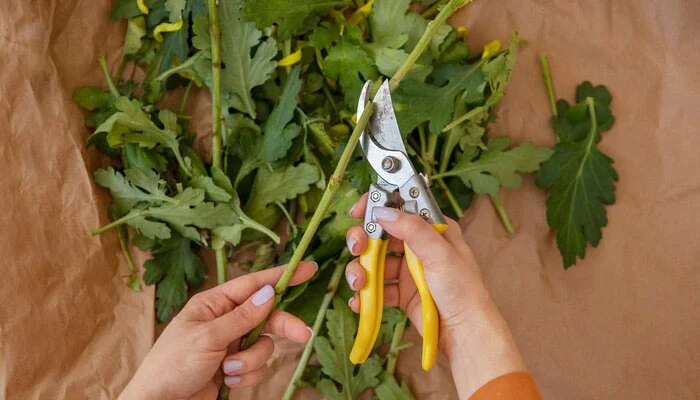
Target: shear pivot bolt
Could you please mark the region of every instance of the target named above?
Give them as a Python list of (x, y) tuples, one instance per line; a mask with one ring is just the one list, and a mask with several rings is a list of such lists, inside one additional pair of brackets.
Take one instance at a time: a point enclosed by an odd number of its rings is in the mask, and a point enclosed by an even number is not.
[(396, 158), (392, 156), (386, 156), (382, 161), (382, 167), (384, 171), (392, 173), (395, 172), (400, 168), (400, 161)]
[(431, 215), (429, 210), (426, 208), (424, 208), (420, 210), (419, 214), (422, 218), (427, 219), (429, 219)]
[(413, 198), (417, 198), (419, 196), (420, 192), (420, 190), (416, 187), (411, 187), (409, 191), (409, 195)]
[(380, 199), (380, 193), (377, 191), (372, 191), (370, 195), (370, 199), (375, 202), (379, 201)]
[(376, 224), (372, 222), (370, 222), (366, 224), (366, 230), (368, 233), (372, 233), (375, 232), (376, 228)]

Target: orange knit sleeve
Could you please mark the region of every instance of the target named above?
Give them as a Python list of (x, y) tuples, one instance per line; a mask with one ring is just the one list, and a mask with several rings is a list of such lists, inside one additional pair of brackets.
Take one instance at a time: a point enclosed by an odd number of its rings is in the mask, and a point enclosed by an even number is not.
[(542, 400), (542, 397), (531, 375), (525, 372), (514, 372), (499, 377), (488, 382), (474, 393), (468, 400)]

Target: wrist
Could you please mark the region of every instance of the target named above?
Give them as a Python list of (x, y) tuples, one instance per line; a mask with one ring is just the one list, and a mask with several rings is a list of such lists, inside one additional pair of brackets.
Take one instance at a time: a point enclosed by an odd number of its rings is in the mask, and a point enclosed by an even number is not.
[(162, 393), (155, 387), (151, 383), (150, 386), (147, 382), (143, 382), (139, 379), (138, 370), (137, 373), (126, 386), (119, 396), (117, 400), (144, 400), (165, 399), (168, 397), (163, 393)]
[(508, 373), (519, 371), (525, 371), (525, 366), (505, 320), (502, 316), (493, 302), (488, 297), (477, 311), (473, 312), (467, 320), (448, 328), (444, 350), (451, 366), (453, 377), (461, 398), (468, 398), (483, 385), (492, 380)]

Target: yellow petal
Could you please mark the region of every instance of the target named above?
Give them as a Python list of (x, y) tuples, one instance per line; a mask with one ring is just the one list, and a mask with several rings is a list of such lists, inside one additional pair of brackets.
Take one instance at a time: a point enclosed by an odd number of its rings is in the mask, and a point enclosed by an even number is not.
[(367, 17), (371, 11), (373, 4), (374, 0), (369, 0), (366, 4), (356, 10), (353, 14), (348, 21), (349, 26), (355, 26)]
[(500, 40), (493, 40), (484, 46), (484, 49), (482, 55), (482, 59), (486, 58), (493, 53), (499, 51), (501, 48), (501, 44)]
[(149, 14), (149, 10), (147, 6), (145, 5), (144, 0), (136, 0), (137, 6), (142, 13), (147, 15)]
[(295, 52), (283, 58), (278, 62), (278, 66), (290, 66), (300, 62), (302, 54), (301, 49), (300, 49)]
[(464, 37), (466, 36), (468, 31), (466, 27), (464, 26), (458, 26), (456, 29), (459, 37)]
[(178, 22), (174, 23), (162, 23), (156, 26), (153, 33), (155, 39), (159, 42), (163, 41), (162, 33), (167, 32), (173, 32), (177, 31), (181, 29), (183, 25), (183, 21), (181, 18)]

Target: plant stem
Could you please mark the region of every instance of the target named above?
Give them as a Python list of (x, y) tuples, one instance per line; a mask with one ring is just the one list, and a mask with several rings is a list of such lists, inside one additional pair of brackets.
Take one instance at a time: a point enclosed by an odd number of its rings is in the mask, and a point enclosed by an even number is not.
[[(275, 286), (276, 295), (275, 300), (275, 305), (279, 304), (282, 295), (286, 289), (290, 280), (303, 256), (312, 240), (330, 205), (334, 195), (342, 182), (346, 168), (351, 160), (356, 146), (359, 140), (360, 135), (366, 126), (373, 111), (372, 103), (369, 101), (356, 125), (345, 149), (331, 177), (319, 203), (319, 204), (302, 236), (297, 248), (294, 252), (289, 262), (287, 267)], [(242, 350), (250, 347), (256, 340), (267, 322), (270, 315), (252, 331), (248, 335), (242, 345)]]
[(542, 72), (545, 82), (549, 99), (551, 110), (554, 117), (558, 117), (558, 113), (556, 105), (556, 97), (554, 91), (551, 75), (549, 64), (545, 54), (540, 52), (540, 60), (542, 68)]
[(434, 134), (428, 133), (428, 139), (427, 160), (430, 166), (434, 165), (436, 149), (437, 146), (438, 134)]
[[(283, 57), (288, 57), (291, 53), (291, 39), (288, 39), (284, 41), (283, 46)], [(292, 66), (288, 65), (284, 67), (286, 71), (288, 74), (291, 70), (291, 67)]]
[(420, 157), (424, 164), (428, 164), (427, 153), (427, 143), (424, 124), (419, 124), (418, 126), (418, 130), (420, 149)]
[(127, 64), (127, 60), (126, 57), (122, 56), (114, 81), (118, 83), (120, 82)]
[[(331, 203), (332, 198), (342, 182), (346, 168), (351, 160), (361, 134), (368, 122), (373, 110), (371, 100), (366, 106), (353, 131), (323, 194), (318, 206), (307, 227), (283, 274), (278, 281), (275, 287), (276, 294), (275, 299), (275, 306), (279, 303), (282, 295), (286, 289), (290, 280), (322, 221)], [(390, 90), (394, 90), (432, 40), (440, 25), (445, 22), (448, 17), (461, 6), (474, 0), (450, 0), (448, 4), (441, 10), (439, 15), (430, 24), (405, 62), (390, 80)], [(269, 315), (265, 320), (249, 333), (241, 347), (245, 349), (251, 346), (257, 339), (268, 320)]]
[[(208, 5), (209, 25), (211, 40), (212, 66), (212, 84), (211, 88), (212, 104), (212, 167), (222, 169), (221, 99), (221, 55), (220, 30), (217, 0), (209, 0)], [(227, 263), (225, 251), (225, 245), (215, 248), (215, 254), (217, 270), (217, 278), (218, 284), (226, 283), (227, 279)]]
[(440, 11), (434, 20), (430, 21), (426, 30), (414, 48), (409, 55), (407, 59), (399, 68), (390, 80), (390, 90), (393, 91), (398, 87), (401, 81), (408, 73), (417, 60), (432, 40), (442, 24), (458, 9), (464, 5), (474, 0), (450, 0)]
[(138, 268), (135, 263), (129, 248), (128, 241), (128, 231), (126, 227), (122, 225), (118, 227), (117, 231), (121, 249), (128, 264), (130, 269), (130, 281), (135, 279), (138, 285), (131, 288), (136, 291), (140, 291), (141, 287), (138, 275)]
[(101, 55), (98, 59), (98, 62), (103, 73), (106, 83), (111, 94), (116, 98), (120, 96), (120, 94), (113, 81), (110, 74), (105, 57)]
[(421, 13), (421, 16), (425, 18), (429, 18), (436, 14), (438, 12), (438, 8), (442, 6), (446, 1), (447, 0), (439, 0), (430, 7)]
[(438, 184), (443, 191), (446, 196), (458, 219), (464, 217), (464, 212), (461, 206), (452, 192), (446, 184), (443, 178), (437, 178), (436, 180)]
[(515, 234), (515, 230), (513, 226), (502, 202), (498, 194), (493, 195), (489, 195), (493, 205), (497, 212), (507, 232), (511, 236)]
[(453, 121), (443, 128), (443, 132), (447, 132), (458, 126), (458, 125), (467, 120), (470, 119), (480, 112), (484, 112), (487, 108), (483, 106), (479, 106), (462, 115)]
[(315, 339), (318, 335), (324, 321), (327, 310), (338, 288), (340, 280), (343, 275), (345, 264), (344, 262), (338, 262), (332, 275), (318, 311), (312, 329), (312, 337), (306, 344), (300, 360), (288, 385), (283, 396), (283, 400), (291, 400), (311, 356)]
[(192, 87), (193, 86), (193, 82), (191, 79), (186, 87), (186, 88), (180, 103), (178, 110), (178, 117), (182, 117), (184, 113), (189, 95)]
[[(443, 146), (439, 169), (440, 174), (441, 173), (446, 171), (454, 149), (457, 144), (456, 141), (459, 136), (461, 128), (460, 128), (459, 124), (449, 130), (447, 137)], [(466, 105), (461, 96), (459, 96), (455, 102), (453, 115), (462, 115), (466, 110)]]
[(406, 313), (403, 313), (402, 319), (396, 325), (393, 334), (390, 346), (389, 352), (387, 355), (387, 361), (386, 372), (391, 375), (393, 375), (395, 371), (399, 352), (400, 352), (401, 348), (401, 340), (403, 336), (407, 323), (408, 317)]
[(147, 214), (145, 210), (132, 213), (128, 214), (120, 218), (115, 220), (108, 224), (103, 226), (98, 229), (91, 232), (91, 236), (95, 236), (117, 227), (126, 223), (130, 220), (134, 218), (143, 216)]

